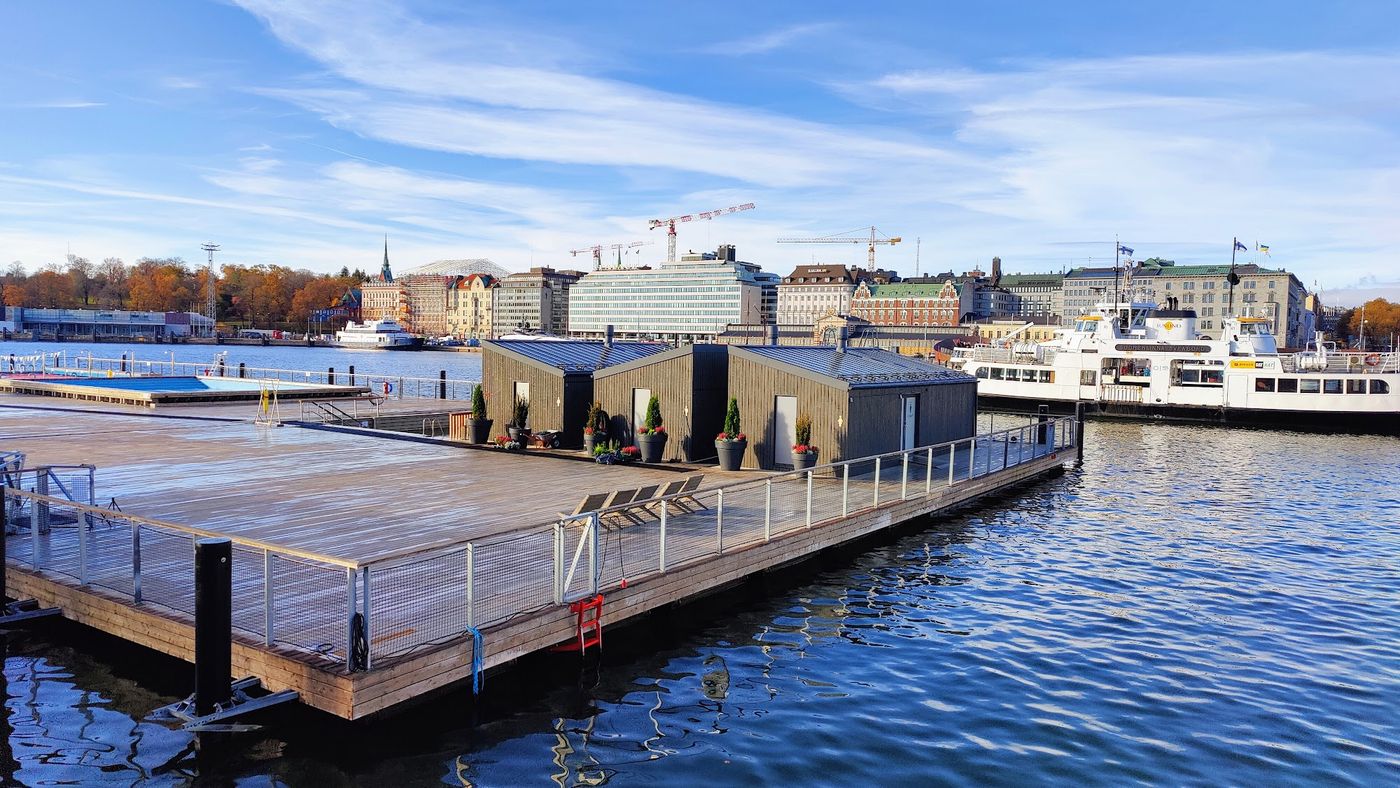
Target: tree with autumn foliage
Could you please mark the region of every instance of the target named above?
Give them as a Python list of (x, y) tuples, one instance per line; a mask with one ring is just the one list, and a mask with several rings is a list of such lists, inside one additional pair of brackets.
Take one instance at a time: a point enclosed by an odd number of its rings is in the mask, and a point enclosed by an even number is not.
[[(1389, 347), (1392, 336), (1400, 334), (1400, 304), (1393, 303), (1383, 298), (1377, 298), (1364, 303), (1365, 337), (1367, 348)], [(1363, 318), (1363, 308), (1357, 307), (1343, 313), (1338, 322), (1336, 332), (1347, 339), (1349, 345), (1361, 341), (1361, 322)]]

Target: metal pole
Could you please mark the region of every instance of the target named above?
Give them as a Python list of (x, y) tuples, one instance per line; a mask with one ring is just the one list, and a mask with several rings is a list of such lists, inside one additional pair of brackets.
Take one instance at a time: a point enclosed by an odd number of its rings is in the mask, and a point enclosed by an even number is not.
[[(772, 480), (770, 478), (765, 481), (765, 501), (764, 524), (764, 541), (769, 542), (771, 535), (771, 513), (772, 491)], [(810, 509), (810, 496), (809, 498), (809, 511)]]
[(39, 501), (31, 499), (30, 519), (31, 537), (31, 565), (36, 569), (41, 568), (39, 545)]
[(1076, 467), (1083, 466), (1084, 450), (1084, 443), (1083, 428), (1085, 409), (1083, 401), (1077, 401), (1075, 408), (1075, 421)]
[(327, 385), (335, 385), (335, 372), (334, 367), (329, 367), (327, 375)]
[(195, 543), (195, 714), (201, 716), (213, 713), (217, 707), (228, 702), (231, 696), (231, 560), (231, 539), (221, 537), (200, 539)]
[(842, 516), (845, 517), (848, 515), (848, 503), (849, 499), (848, 495), (849, 489), (850, 467), (850, 463), (846, 461), (843, 465), (842, 498)]
[(589, 536), (590, 540), (589, 567), (591, 579), (591, 594), (596, 595), (598, 590), (599, 570), (599, 551), (600, 517), (595, 510), (590, 517), (590, 527)]
[(353, 387), (355, 384), (355, 366), (350, 364), (348, 369), (349, 379), (349, 385)]
[(716, 521), (716, 526), (717, 548), (721, 554), (723, 550), (723, 506), (724, 490), (720, 488), (717, 492)]
[(264, 590), (263, 599), (264, 611), (264, 644), (271, 647), (275, 639), (275, 615), (273, 582), (274, 554), (264, 548)]
[[(806, 501), (806, 528), (812, 527), (812, 512), (813, 490), (814, 478), (813, 471), (809, 470), (807, 472)], [(765, 521), (765, 542), (767, 539), (767, 524)]]
[(931, 490), (933, 470), (933, 449), (931, 446), (927, 449), (926, 466), (926, 495), (931, 494)]
[(404, 396), (404, 378), (400, 377), (398, 383), (397, 394), (398, 392), (398, 399), (402, 400)]
[(564, 524), (562, 520), (555, 523), (554, 554), (554, 575), (555, 579), (554, 588), (554, 600), (556, 604), (562, 604), (563, 596), (563, 557), (564, 535)]
[(1036, 441), (1038, 445), (1046, 445), (1048, 435), (1047, 435), (1049, 416), (1049, 409), (1048, 404), (1039, 404), (1037, 411), (1037, 432)]
[(909, 459), (909, 452), (906, 451), (902, 456), (902, 471), (901, 494), (901, 500), (907, 499), (907, 491)]
[(666, 565), (666, 535), (669, 504), (669, 500), (663, 500), (660, 513), (659, 564), (659, 571), (664, 572)]
[(873, 502), (872, 507), (879, 507), (879, 492), (881, 477), (881, 457), (877, 456), (875, 459), (874, 470), (874, 481)]
[(969, 474), (968, 479), (970, 480), (974, 478), (975, 470), (975, 459), (976, 437), (975, 435), (970, 439), (969, 466)]
[[(86, 586), (88, 582), (88, 530), (85, 526), (86, 520), (86, 511), (76, 526), (79, 558), (79, 578), (80, 586)], [(0, 539), (3, 539), (3, 532), (0, 532)]]
[(132, 566), (133, 588), (133, 602), (137, 605), (141, 605), (143, 600), (142, 585), (141, 525), (133, 522), (132, 529)]
[(468, 628), (475, 628), (475, 615), (474, 606), (475, 597), (474, 588), (474, 547), (473, 543), (467, 543), (466, 550), (466, 618)]
[(952, 486), (954, 482), (954, 469), (955, 465), (956, 441), (949, 444), (948, 486)]
[(365, 645), (365, 658), (363, 669), (368, 672), (372, 667), (372, 643), (370, 635), (371, 629), (371, 605), (370, 568), (366, 566), (361, 568), (361, 582), (363, 589), (361, 605), (362, 621)]
[(441, 370), (439, 374), (439, 399), (447, 399), (447, 374), (445, 370)]

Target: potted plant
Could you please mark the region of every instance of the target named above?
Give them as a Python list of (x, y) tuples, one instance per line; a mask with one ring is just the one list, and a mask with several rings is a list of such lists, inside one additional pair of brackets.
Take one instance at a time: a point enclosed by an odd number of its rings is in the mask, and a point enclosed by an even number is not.
[(618, 450), (617, 454), (621, 462), (630, 462), (637, 461), (641, 456), (641, 450), (636, 446), (626, 446)]
[(658, 397), (654, 395), (649, 399), (643, 424), (637, 428), (636, 443), (640, 453), (641, 462), (656, 463), (661, 461), (667, 437), (662, 421)]
[(795, 434), (796, 442), (792, 447), (793, 470), (806, 470), (815, 465), (819, 450), (817, 446), (811, 445), (811, 433), (812, 423), (809, 415), (801, 413), (796, 420)]
[(516, 398), (513, 403), (511, 420), (507, 430), (511, 440), (524, 444), (522, 438), (530, 433), (527, 428), (529, 409), (528, 399)]
[(735, 471), (740, 469), (747, 446), (747, 439), (741, 430), (740, 415), (736, 398), (731, 398), (726, 414), (724, 430), (716, 438), (715, 445), (721, 470)]
[(483, 388), (479, 383), (473, 387), (470, 416), (468, 422), (468, 438), (471, 443), (482, 444), (489, 442), (490, 438), (490, 429), (493, 422), (487, 418), (486, 404)]
[(594, 401), (590, 407), (583, 430), (585, 451), (591, 455), (596, 454), (595, 447), (607, 441), (607, 429), (608, 417), (606, 412), (602, 410), (600, 402)]
[(507, 435), (498, 435), (492, 442), (499, 448), (506, 451), (515, 451), (521, 449), (521, 444)]

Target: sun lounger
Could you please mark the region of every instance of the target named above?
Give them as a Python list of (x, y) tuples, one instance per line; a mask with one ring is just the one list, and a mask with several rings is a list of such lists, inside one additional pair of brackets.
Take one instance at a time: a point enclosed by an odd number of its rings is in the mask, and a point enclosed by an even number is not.
[[(704, 479), (704, 475), (695, 475), (682, 480), (675, 481), (668, 483), (656, 497), (660, 499), (669, 496), (677, 496), (665, 501), (669, 511), (677, 511), (681, 513), (688, 513), (708, 508), (697, 499), (693, 494), (699, 487)], [(663, 502), (657, 501), (651, 508), (659, 507)]]
[(569, 513), (560, 512), (558, 515), (560, 519), (569, 519), (604, 507), (606, 503), (614, 493), (593, 493), (585, 496), (578, 504), (573, 512)]

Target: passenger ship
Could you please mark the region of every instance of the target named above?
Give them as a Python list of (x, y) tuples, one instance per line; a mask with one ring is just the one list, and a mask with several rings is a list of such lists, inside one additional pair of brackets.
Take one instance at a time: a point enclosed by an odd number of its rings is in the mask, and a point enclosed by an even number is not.
[(351, 349), (415, 350), (422, 348), (423, 340), (405, 331), (398, 322), (390, 319), (384, 319), (360, 323), (351, 322), (336, 334), (336, 346)]
[(979, 400), (992, 405), (1027, 410), (1045, 402), (1062, 410), (1082, 401), (1101, 414), (1242, 423), (1268, 423), (1299, 427), (1338, 427), (1369, 432), (1400, 433), (1400, 354), (1338, 351), (1320, 338), (1302, 352), (1280, 353), (1265, 318), (1227, 317), (1221, 339), (1212, 340), (1198, 334), (1193, 310), (1164, 310), (1142, 300), (1098, 305), (1096, 313), (1080, 316), (1073, 327), (1059, 330), (1054, 340), (1030, 345), (957, 348), (948, 365), (977, 376)]

